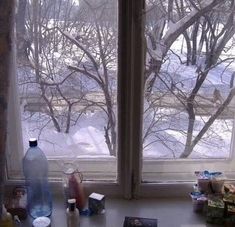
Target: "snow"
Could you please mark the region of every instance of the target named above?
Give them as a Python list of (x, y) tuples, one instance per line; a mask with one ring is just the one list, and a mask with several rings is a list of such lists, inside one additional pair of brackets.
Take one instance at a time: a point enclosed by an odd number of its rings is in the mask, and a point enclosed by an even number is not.
[[(77, 126), (72, 127), (70, 133), (63, 133), (55, 131), (52, 124), (47, 125), (43, 130), (39, 137), (39, 143), (40, 147), (45, 153), (49, 158), (56, 157), (69, 157), (73, 158), (80, 157), (93, 157), (97, 156), (101, 157), (105, 157), (109, 156), (109, 153), (103, 137), (104, 133), (103, 131), (99, 129), (99, 122), (101, 125), (103, 122), (101, 113), (100, 115), (100, 119), (98, 124), (94, 122), (91, 122), (94, 116), (92, 113), (88, 113), (87, 116), (84, 116), (82, 123)], [(37, 112), (30, 121), (22, 121), (22, 127), (24, 146), (26, 151), (28, 144), (28, 139), (32, 137), (38, 138), (40, 132), (40, 128), (42, 128), (42, 122), (45, 122), (45, 118), (41, 123), (35, 119), (43, 118)], [(82, 125), (86, 125), (86, 127), (82, 127)], [(25, 115), (30, 113), (24, 113)]]
[[(89, 112), (81, 119), (79, 124), (72, 126), (70, 133), (59, 133), (54, 130), (53, 125), (49, 124), (46, 128), (44, 128), (39, 137), (39, 145), (49, 158), (58, 157), (68, 157), (72, 158), (83, 157), (98, 157), (100, 158), (109, 156), (109, 152), (104, 137), (104, 131), (102, 130), (105, 120), (104, 115), (100, 112), (93, 113)], [(169, 140), (168, 146), (174, 150), (170, 150), (159, 141), (152, 143), (153, 136), (149, 138), (144, 145), (151, 143), (144, 150), (144, 156), (150, 158), (169, 159), (178, 157), (183, 150), (184, 146), (182, 145), (185, 141), (185, 136), (177, 129), (186, 130), (187, 121), (187, 117), (182, 115), (177, 121), (173, 121), (171, 125), (172, 129), (168, 129), (161, 131), (159, 136)], [(213, 151), (211, 148), (211, 143), (197, 146), (191, 158), (200, 158), (205, 157), (209, 158), (229, 157), (229, 151), (231, 135), (232, 121), (228, 121), (227, 124), (230, 124), (230, 130), (224, 131), (225, 126), (218, 120), (216, 124), (213, 125), (215, 131), (217, 131), (219, 135), (219, 141), (215, 141), (213, 137), (212, 143), (216, 142), (217, 146)], [(44, 119), (41, 123), (34, 120), (43, 117), (36, 113), (31, 121), (22, 121), (25, 150), (27, 149), (28, 143), (28, 139), (32, 137), (38, 137), (42, 125), (39, 125), (46, 120)], [(165, 120), (158, 126), (163, 129), (168, 127), (169, 121)], [(198, 129), (196, 126), (196, 132), (200, 131), (200, 119), (197, 119)]]
[(80, 0), (73, 0), (73, 4), (76, 4), (74, 5), (79, 6), (80, 2)]
[(175, 23), (170, 23), (167, 31), (165, 35), (164, 36), (164, 40), (166, 40), (181, 27), (189, 21), (190, 21), (190, 19), (194, 17), (198, 12), (196, 9), (194, 9), (190, 12), (191, 13), (187, 15)]

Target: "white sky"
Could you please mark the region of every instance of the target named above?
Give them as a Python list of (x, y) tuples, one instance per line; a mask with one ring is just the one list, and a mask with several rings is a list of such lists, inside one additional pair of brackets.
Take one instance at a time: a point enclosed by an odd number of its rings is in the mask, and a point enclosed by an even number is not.
[(73, 0), (73, 2), (75, 5), (79, 5), (80, 0)]

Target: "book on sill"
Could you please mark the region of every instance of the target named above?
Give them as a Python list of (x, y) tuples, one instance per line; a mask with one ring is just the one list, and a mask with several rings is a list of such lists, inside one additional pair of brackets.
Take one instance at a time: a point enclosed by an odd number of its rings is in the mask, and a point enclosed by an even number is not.
[(129, 216), (125, 217), (124, 223), (123, 227), (157, 227), (157, 219), (153, 219), (140, 217), (127, 217)]

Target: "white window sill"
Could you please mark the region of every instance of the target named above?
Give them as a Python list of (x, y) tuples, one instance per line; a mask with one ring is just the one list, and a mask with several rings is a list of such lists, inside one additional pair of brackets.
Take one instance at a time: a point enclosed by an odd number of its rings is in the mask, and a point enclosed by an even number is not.
[[(150, 199), (128, 200), (113, 198), (106, 198), (105, 206), (106, 208), (106, 213), (101, 215), (96, 215), (89, 217), (84, 216), (80, 216), (80, 227), (86, 226), (107, 227), (122, 227), (124, 220), (125, 216), (139, 216), (147, 218), (158, 218), (158, 225), (161, 226), (188, 227), (186, 226), (195, 227), (206, 227), (210, 226), (206, 222), (204, 217), (194, 213), (192, 207), (191, 200), (189, 196), (184, 197), (186, 198), (174, 198)], [(64, 201), (62, 196), (58, 196), (54, 199), (53, 208), (53, 212), (51, 217), (51, 227), (66, 227), (66, 219)], [(31, 227), (32, 220), (29, 218), (23, 222), (23, 227)]]

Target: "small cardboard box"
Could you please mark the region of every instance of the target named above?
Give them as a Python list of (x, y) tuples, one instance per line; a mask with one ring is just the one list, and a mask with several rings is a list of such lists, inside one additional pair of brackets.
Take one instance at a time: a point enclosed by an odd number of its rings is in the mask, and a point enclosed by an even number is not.
[(101, 194), (96, 193), (92, 193), (92, 195), (91, 193), (88, 199), (88, 206), (90, 210), (92, 213), (93, 214), (101, 214), (105, 212), (105, 196)]

